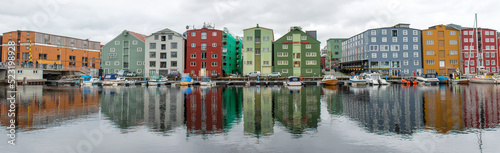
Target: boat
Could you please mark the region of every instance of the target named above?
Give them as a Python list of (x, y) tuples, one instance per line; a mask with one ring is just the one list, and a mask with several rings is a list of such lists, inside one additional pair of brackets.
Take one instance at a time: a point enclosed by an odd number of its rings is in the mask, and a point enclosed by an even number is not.
[(147, 82), (149, 86), (153, 86), (164, 85), (166, 84), (168, 80), (167, 78), (160, 75), (155, 75), (151, 76)]
[(375, 85), (379, 85), (379, 81), (378, 80), (380, 79), (380, 75), (378, 74), (372, 73), (374, 74), (365, 74), (365, 79), (368, 84)]
[(357, 76), (353, 76), (349, 79), (352, 85), (366, 85), (367, 83), (366, 78), (365, 80), (362, 76), (356, 75)]
[(380, 85), (389, 85), (392, 83), (387, 82), (387, 80), (381, 78), (380, 75), (381, 74), (376, 74), (379, 75), (378, 78), (379, 76), (378, 81)]
[(194, 83), (193, 82), (193, 81), (191, 77), (187, 76), (183, 77), (181, 79), (180, 85), (183, 86), (188, 86)]
[(201, 77), (200, 80), (199, 84), (201, 85), (199, 86), (215, 86), (216, 84), (216, 83), (211, 81), (210, 77)]
[(454, 79), (450, 81), (453, 83), (451, 84), (469, 84), (470, 80), (469, 82), (469, 79)]
[(82, 86), (91, 86), (96, 83), (98, 83), (99, 79), (97, 78), (92, 78), (92, 76), (88, 75), (84, 75), (86, 76), (82, 76), (78, 79), (78, 83)]
[(121, 84), (119, 83), (125, 80), (125, 79), (121, 77), (118, 77), (118, 74), (106, 74), (104, 78), (104, 80), (102, 84), (104, 86), (116, 85)]
[(335, 76), (331, 75), (325, 75), (322, 80), (323, 83), (328, 86), (332, 86), (337, 85), (338, 80), (337, 80)]
[(125, 80), (124, 84), (127, 85), (135, 85), (136, 81), (137, 80)]
[(301, 82), (300, 77), (295, 76), (292, 76), (288, 77), (287, 85), (290, 86), (301, 86), (302, 84), (302, 80)]
[(437, 76), (436, 78), (439, 80), (440, 84), (448, 84), (449, 83), (449, 79), (447, 77), (443, 76)]
[(482, 75), (470, 78), (469, 79), (470, 83), (487, 84), (493, 84), (500, 83), (500, 79), (495, 77), (494, 74), (495, 73), (485, 73)]
[(436, 78), (435, 74), (429, 73), (425, 74), (421, 75), (423, 76), (419, 76), (416, 78), (418, 83), (420, 84), (429, 85), (437, 85), (439, 84), (439, 80)]

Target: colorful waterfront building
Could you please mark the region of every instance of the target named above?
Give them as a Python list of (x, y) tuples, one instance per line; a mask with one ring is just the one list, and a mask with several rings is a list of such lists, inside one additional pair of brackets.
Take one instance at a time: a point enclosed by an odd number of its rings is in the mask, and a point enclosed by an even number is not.
[(342, 42), (342, 56), (341, 63), (342, 71), (350, 73), (351, 72), (365, 72), (369, 71), (374, 72), (379, 72), (386, 75), (409, 75), (414, 73), (412, 72), (422, 74), (421, 55), (422, 51), (421, 44), (421, 30), (410, 28), (408, 24), (397, 24), (396, 26), (372, 29), (367, 30), (348, 39)]
[(184, 74), (185, 55), (184, 57), (185, 49), (185, 37), (181, 34), (172, 30), (166, 28), (156, 32), (145, 38), (145, 43), (147, 46), (145, 50), (145, 76), (147, 77), (155, 75), (166, 75), (172, 72), (177, 71)]
[[(19, 31), (14, 31), (3, 33), (2, 44), (6, 45), (10, 42), (14, 42), (16, 47), (16, 65), (26, 68), (28, 67), (49, 69), (70, 70), (78, 70), (86, 72), (89, 71), (99, 69), (101, 60), (100, 57), (100, 42), (57, 35), (33, 31), (27, 31), (17, 30)], [(2, 49), (2, 57), (1, 61), (5, 63), (7, 61), (8, 47), (4, 46)]]
[(423, 60), (422, 64), (425, 73), (431, 73), (435, 74), (436, 72), (440, 75), (444, 75), (446, 76), (460, 70), (460, 53), (459, 55), (460, 47), (460, 30), (452, 26), (447, 26), (442, 24), (440, 25), (432, 26), (427, 29), (422, 31), (422, 54)]
[(191, 29), (186, 32), (186, 43), (185, 64), (185, 68), (184, 72), (189, 74), (192, 76), (222, 76), (222, 69), (223, 31), (215, 29), (213, 26), (208, 25), (204, 25), (202, 29)]
[(498, 73), (498, 44), (497, 39), (498, 41), (497, 31), (492, 29), (482, 28), (462, 28), (461, 31), (462, 42), (461, 45), (463, 60), (463, 74), (478, 74), (479, 71), (486, 72)]
[(330, 62), (330, 66), (331, 66), (334, 68), (338, 68), (340, 61), (341, 63), (342, 54), (341, 56), (342, 50), (342, 41), (347, 40), (344, 38), (331, 38), (327, 40), (327, 53), (330, 57), (331, 58), (327, 59), (327, 62)]
[(276, 72), (281, 72), (283, 76), (317, 76), (322, 74), (320, 63), (320, 42), (316, 38), (316, 31), (310, 31), (304, 32), (301, 27), (294, 26), (296, 27), (291, 27), (289, 32), (274, 42), (274, 46), (273, 61), (274, 66), (273, 71)]
[(102, 57), (103, 61), (103, 65), (102, 67), (105, 74), (118, 73), (121, 69), (127, 70), (131, 72), (136, 72), (140, 76), (144, 75), (144, 65), (150, 63), (145, 63), (145, 41), (146, 35), (141, 34), (126, 30), (123, 31), (113, 39), (104, 45), (102, 51), (103, 49)]
[(222, 65), (223, 71), (225, 76), (233, 74), (236, 74), (241, 75), (242, 71), (241, 51), (242, 47), (242, 39), (230, 33), (228, 29), (224, 28), (223, 32), (222, 47)]
[(273, 69), (273, 53), (272, 49), (273, 49), (274, 34), (272, 29), (261, 27), (257, 23), (257, 26), (252, 28), (244, 29), (243, 46), (242, 56), (243, 62), (243, 75), (256, 71), (260, 71), (262, 76), (266, 76), (271, 73), (272, 73)]

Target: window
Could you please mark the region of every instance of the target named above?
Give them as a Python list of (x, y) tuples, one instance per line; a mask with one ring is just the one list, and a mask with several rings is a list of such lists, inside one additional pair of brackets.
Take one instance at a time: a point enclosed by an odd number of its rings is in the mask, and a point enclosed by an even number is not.
[(469, 38), (469, 42), (472, 42), (470, 43), (474, 42), (474, 39), (473, 38)]
[(202, 52), (201, 55), (201, 59), (206, 59), (207, 56), (206, 55), (207, 53), (206, 52)]
[(254, 37), (247, 36), (247, 41), (252, 41), (252, 38)]
[(171, 61), (171, 67), (177, 67), (177, 61)]
[(282, 45), (282, 49), (288, 49), (288, 45)]
[(306, 65), (316, 65), (317, 63), (317, 61), (315, 60), (311, 60), (313, 61), (306, 61)]
[(137, 40), (133, 40), (132, 43), (133, 45), (137, 45), (138, 43), (138, 41)]
[(217, 54), (213, 54), (211, 55), (212, 59), (217, 59)]
[(288, 69), (282, 69), (282, 73), (288, 73)]
[(456, 31), (450, 31), (450, 35), (456, 35)]
[(246, 61), (246, 65), (252, 65), (252, 61)]
[(191, 35), (192, 36), (196, 36), (196, 32), (192, 32)]
[(490, 65), (490, 61), (488, 60), (486, 60), (486, 65)]
[(166, 50), (166, 44), (161, 44), (161, 50)]
[(204, 51), (207, 49), (207, 44), (205, 43), (201, 43), (201, 50)]
[(495, 65), (495, 60), (491, 60), (491, 65)]
[(468, 46), (464, 46), (464, 50), (469, 50), (469, 47)]
[(276, 63), (279, 65), (288, 65), (288, 61), (282, 60), (280, 60)]
[(413, 35), (418, 35), (418, 31), (417, 30), (413, 30)]
[(120, 41), (115, 41), (115, 45), (119, 45), (120, 43)]
[(156, 49), (156, 43), (150, 43), (150, 44), (149, 48), (152, 49)]
[(312, 73), (312, 69), (306, 69), (306, 73)]
[(142, 61), (137, 61), (136, 65), (142, 65)]
[(115, 48), (110, 48), (110, 52), (115, 52)]
[(166, 62), (160, 62), (160, 68), (167, 68), (167, 66)]
[(403, 61), (403, 65), (407, 66), (408, 64), (409, 66), (409, 62), (406, 60), (407, 61)]
[(426, 45), (434, 45), (434, 40), (426, 40)]
[(369, 48), (370, 51), (378, 51), (378, 45), (370, 45)]
[(217, 62), (212, 62), (211, 65), (212, 67), (216, 67), (217, 66)]
[(316, 57), (316, 53), (314, 52), (306, 52), (306, 57)]
[(196, 66), (196, 62), (190, 62), (190, 66)]
[(307, 36), (301, 36), (301, 40), (307, 40)]
[(493, 51), (491, 54), (492, 59), (493, 58), (495, 57), (495, 53)]
[(287, 36), (287, 40), (292, 40), (293, 37), (291, 36)]
[(465, 53), (464, 56), (464, 58), (468, 58), (469, 57), (469, 53)]
[(142, 47), (138, 47), (137, 50), (137, 52), (142, 52)]
[(371, 37), (371, 42), (376, 42), (376, 37)]
[(426, 34), (428, 35), (432, 35), (433, 33), (433, 31), (427, 31)]
[[(496, 72), (496, 68), (494, 67), (492, 67), (491, 70), (492, 72)], [(492, 65), (493, 65), (493, 64), (492, 63)]]
[(172, 37), (172, 35), (168, 35), (168, 40), (172, 40), (173, 35)]
[(311, 44), (306, 44), (305, 48), (307, 49), (311, 49)]
[(382, 37), (382, 42), (387, 42), (387, 37)]
[(418, 48), (418, 45), (413, 45), (413, 50), (418, 50), (419, 46)]
[(393, 58), (398, 58), (398, 53), (393, 53)]
[(171, 45), (171, 49), (177, 49), (177, 42), (172, 42)]
[(150, 58), (156, 58), (156, 52), (150, 52)]
[(457, 41), (455, 40), (449, 40), (449, 44), (452, 45), (457, 45)]
[(376, 30), (371, 30), (371, 35), (376, 35)]
[(414, 52), (413, 57), (419, 57), (418, 52)]
[(392, 42), (397, 42), (397, 37), (393, 37), (392, 40)]
[(470, 53), (470, 58), (474, 58), (474, 53)]
[(403, 45), (403, 50), (408, 50), (408, 45)]
[(111, 62), (110, 61), (106, 61), (105, 64), (107, 66), (109, 66)]
[(177, 58), (177, 52), (171, 52), (171, 58)]
[(434, 74), (435, 73), (435, 69), (427, 69), (427, 72), (425, 73), (430, 73)]
[(418, 42), (418, 37), (413, 37), (413, 42)]
[(427, 52), (426, 50), (426, 55), (434, 55), (434, 51), (432, 50), (428, 50)]
[(384, 29), (382, 30), (381, 31), (382, 36), (383, 35), (387, 35), (387, 31), (388, 30)]
[(372, 53), (372, 58), (377, 58), (377, 53)]
[(458, 55), (458, 51), (456, 50), (450, 50), (449, 53), (449, 55)]
[(265, 36), (264, 38), (263, 36), (263, 41), (269, 41), (269, 36)]
[(473, 35), (473, 31), (469, 31), (469, 35)]
[(201, 32), (201, 38), (202, 40), (207, 39), (207, 33), (205, 32)]
[(490, 50), (490, 46), (485, 46), (485, 50)]
[(419, 65), (419, 61), (415, 60), (414, 63), (415, 66), (418, 66)]
[(474, 65), (474, 60), (471, 60), (470, 63), (470, 65)]
[(408, 52), (404, 52), (403, 55), (404, 58), (408, 58)]
[(391, 51), (400, 51), (399, 45), (391, 45)]
[(467, 31), (463, 31), (463, 35), (468, 35), (468, 32)]
[(393, 37), (397, 37), (398, 35), (397, 34), (397, 30), (392, 30), (392, 35)]
[(445, 67), (445, 61), (444, 60), (440, 60), (439, 63), (439, 67)]
[(470, 63), (468, 61), (464, 61), (464, 65), (468, 65)]
[(491, 46), (490, 48), (491, 50), (495, 50), (495, 46)]
[(492, 31), (490, 31), (490, 35), (494, 35), (494, 32)]
[(288, 57), (288, 53), (286, 52), (278, 52), (278, 57)]
[(115, 61), (114, 64), (116, 66), (117, 66), (121, 63), (119, 61)]
[(149, 66), (152, 67), (156, 67), (156, 61), (150, 61)]
[(269, 48), (263, 48), (264, 53), (265, 52), (268, 52), (269, 50)]
[(260, 55), (261, 51), (260, 48), (256, 48), (255, 50), (255, 54), (258, 55)]
[(403, 42), (408, 42), (408, 37), (403, 37)]
[(469, 39), (468, 38), (464, 38), (464, 42), (469, 42)]
[(212, 47), (217, 47), (217, 43), (212, 43)]
[(387, 58), (387, 53), (383, 53), (382, 56), (382, 58)]
[(253, 48), (247, 48), (247, 51), (252, 51)]
[(380, 45), (380, 51), (389, 51), (389, 45)]
[(167, 53), (160, 53), (160, 59), (167, 59)]

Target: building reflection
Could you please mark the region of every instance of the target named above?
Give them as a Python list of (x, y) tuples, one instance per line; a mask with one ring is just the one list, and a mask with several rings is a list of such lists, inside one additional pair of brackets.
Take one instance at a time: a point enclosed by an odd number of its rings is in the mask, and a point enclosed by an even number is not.
[(233, 125), (240, 122), (242, 114), (242, 110), (243, 102), (242, 104), (243, 98), (243, 88), (223, 88), (223, 116), (224, 114), (223, 127), (225, 132), (232, 128)]
[(355, 87), (350, 87), (350, 93), (347, 93), (342, 97), (343, 101), (343, 114), (359, 122), (371, 132), (378, 133), (380, 134), (390, 132), (406, 134), (411, 134), (417, 129), (424, 127), (423, 112), (423, 108), (422, 91), (396, 85), (388, 87), (384, 86), (367, 87), (363, 88)]
[(188, 137), (191, 134), (214, 134), (223, 132), (223, 123), (222, 92), (223, 88), (192, 87), (189, 93), (185, 94), (186, 120), (186, 124)]
[[(19, 86), (16, 96), (17, 97), (16, 112), (16, 118), (18, 130), (23, 131), (27, 131), (46, 128), (50, 127), (59, 126), (66, 120), (70, 120), (80, 118), (85, 118), (85, 116), (99, 112), (99, 95), (97, 89), (93, 87), (80, 88), (68, 87), (31, 86)], [(6, 99), (6, 88), (2, 88), (1, 91), (3, 97), (0, 101), (0, 112), (8, 112), (10, 104)], [(10, 118), (6, 113), (0, 113), (1, 125), (4, 126), (8, 126)]]
[(438, 87), (430, 88), (424, 91), (425, 124), (427, 128), (435, 129), (440, 133), (446, 133), (450, 131), (454, 131), (463, 130), (464, 126), (463, 117), (463, 103), (462, 98), (460, 95), (460, 86), (440, 86)]
[(166, 133), (170, 132), (175, 128), (184, 125), (184, 96), (179, 88), (165, 88), (153, 87), (149, 87), (145, 89), (144, 104), (144, 121), (145, 125), (152, 129), (153, 131)]
[(321, 95), (324, 95), (326, 99), (327, 107), (328, 112), (333, 115), (342, 115), (343, 111), (342, 95), (341, 91), (338, 86), (327, 86), (323, 88), (323, 94)]
[(264, 136), (268, 136), (273, 134), (273, 127), (274, 125), (272, 107), (273, 109), (272, 103), (273, 97), (271, 88), (250, 87), (248, 88), (243, 88), (243, 94), (244, 116), (244, 130), (245, 134), (252, 135), (256, 137)]
[(464, 94), (464, 109), (463, 107), (464, 115), (464, 121), (465, 127), (470, 128), (477, 128), (481, 129), (488, 128), (494, 128), (499, 127), (500, 123), (500, 86), (484, 85), (471, 85), (462, 89), (462, 93)]
[(322, 90), (321, 87), (315, 86), (311, 87), (298, 88), (296, 87), (288, 87), (289, 89), (284, 89), (277, 92), (273, 94), (274, 107), (274, 111), (275, 119), (288, 129), (289, 132), (293, 134), (295, 138), (301, 137), (304, 132), (309, 129), (317, 129), (320, 118), (320, 98)]
[(126, 132), (130, 129), (135, 126), (142, 125), (144, 122), (144, 99), (145, 95), (144, 92), (145, 88), (136, 88), (119, 86), (117, 87), (108, 87), (104, 86), (101, 90), (101, 108), (102, 113), (106, 115), (118, 128), (122, 129), (122, 132)]

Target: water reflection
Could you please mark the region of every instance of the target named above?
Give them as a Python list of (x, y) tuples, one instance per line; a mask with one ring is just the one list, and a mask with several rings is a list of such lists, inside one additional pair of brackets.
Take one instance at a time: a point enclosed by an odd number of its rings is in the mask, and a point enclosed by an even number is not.
[(223, 132), (223, 123), (222, 94), (222, 88), (203, 88), (197, 87), (191, 90), (191, 92), (185, 95), (186, 99), (186, 120), (187, 134), (214, 134)]
[(101, 90), (101, 101), (102, 113), (106, 116), (120, 129), (125, 133), (129, 131), (134, 129), (133, 127), (144, 124), (145, 113), (144, 108), (145, 108), (144, 104), (145, 98), (149, 98), (149, 95), (145, 97), (144, 90), (141, 88), (117, 87), (103, 87)]
[(272, 92), (271, 88), (249, 87), (251, 88), (243, 88), (243, 93), (244, 115), (244, 132), (247, 134), (254, 135), (255, 137), (266, 136), (272, 135), (274, 130), (273, 129), (274, 124), (273, 117), (273, 113)]
[[(87, 115), (99, 112), (99, 104), (98, 93), (96, 89), (92, 87), (83, 88), (61, 87), (27, 86), (19, 86), (16, 96), (17, 97), (16, 102), (17, 101), (15, 114), (17, 122), (18, 131), (26, 131), (49, 128), (50, 127), (59, 126), (68, 120), (83, 118)], [(6, 94), (7, 96), (6, 88), (0, 88), (1, 97), (0, 102), (0, 121), (2, 126), (8, 126), (10, 117), (6, 115), (9, 109), (9, 104), (6, 100)]]

